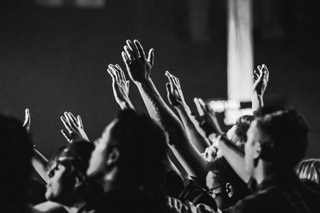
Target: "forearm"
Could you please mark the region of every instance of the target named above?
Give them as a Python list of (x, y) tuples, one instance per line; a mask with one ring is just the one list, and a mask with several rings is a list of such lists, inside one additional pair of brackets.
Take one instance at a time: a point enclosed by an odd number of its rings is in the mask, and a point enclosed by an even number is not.
[(263, 97), (263, 96), (258, 94), (255, 92), (254, 92), (251, 98), (252, 106), (252, 110), (253, 112), (258, 110), (260, 107), (264, 106)]
[[(246, 183), (250, 180), (250, 175), (245, 171), (244, 152), (243, 150), (236, 145), (231, 141), (229, 140), (224, 136), (221, 136), (219, 140), (219, 149), (222, 154), (226, 159), (230, 165), (242, 180)], [(213, 136), (213, 137), (215, 136), (211, 135), (210, 138)]]
[(206, 174), (206, 163), (200, 154), (196, 149), (189, 141), (185, 134), (184, 129), (179, 120), (169, 107), (164, 102), (156, 88), (151, 79), (149, 79), (145, 82), (136, 84), (142, 97), (147, 109), (149, 114), (153, 119), (157, 121), (164, 130), (168, 136), (169, 147), (173, 152), (180, 162), (188, 172), (190, 176), (195, 176), (199, 178), (204, 178)]
[(34, 154), (31, 161), (33, 166), (36, 171), (45, 182), (48, 183), (48, 177), (47, 175), (46, 168), (48, 161), (35, 147), (34, 149)]
[(118, 102), (119, 107), (120, 105), (121, 110), (128, 109), (130, 109), (135, 110), (135, 109), (131, 101), (130, 100), (126, 100), (128, 101)]
[(199, 131), (203, 131), (201, 129), (197, 129), (196, 126), (196, 124), (192, 122), (192, 117), (190, 108), (186, 105), (182, 106), (175, 107), (178, 113), (185, 128), (185, 131), (190, 141), (193, 143), (200, 153), (204, 152), (207, 147), (211, 145), (210, 144), (206, 137), (199, 132)]

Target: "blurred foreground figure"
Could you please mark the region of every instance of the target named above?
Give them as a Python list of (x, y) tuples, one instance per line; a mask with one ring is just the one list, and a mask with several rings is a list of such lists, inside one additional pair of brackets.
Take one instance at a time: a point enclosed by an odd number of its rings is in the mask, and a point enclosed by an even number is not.
[(159, 184), (164, 176), (166, 170), (165, 166), (166, 154), (166, 141), (164, 133), (158, 125), (147, 116), (138, 114), (132, 110), (124, 110), (106, 127), (101, 137), (96, 142), (96, 147), (92, 154), (89, 167), (87, 171), (88, 176), (100, 183), (104, 190), (105, 194), (100, 203), (100, 212), (164, 212), (166, 201), (165, 197), (159, 188)]
[(86, 174), (92, 150), (94, 149), (94, 145), (87, 141), (79, 141), (70, 143), (68, 146), (61, 148), (52, 156), (48, 166), (48, 178), (47, 189), (45, 195), (48, 200), (49, 201), (35, 206), (34, 208), (43, 212), (54, 212), (58, 213), (63, 212), (77, 212), (79, 213), (94, 212), (94, 201), (99, 194), (99, 188), (95, 186), (95, 184), (88, 181)]
[(33, 154), (33, 145), (29, 135), (24, 127), (23, 127), (21, 122), (14, 118), (0, 114), (0, 155), (0, 212), (7, 213), (26, 213), (31, 212), (28, 202), (28, 195), (29, 185), (31, 178), (32, 171), (31, 158)]
[[(248, 138), (245, 147), (245, 168), (248, 173), (257, 182), (256, 192), (240, 201), (229, 211), (232, 212), (320, 212), (320, 190), (316, 187), (312, 188), (300, 181), (294, 171), (295, 165), (303, 159), (308, 143), (307, 137), (308, 129), (302, 117), (296, 111), (279, 107), (278, 109), (273, 106), (270, 108), (264, 107), (259, 110), (247, 133)], [(227, 140), (224, 136), (220, 137), (222, 141)]]

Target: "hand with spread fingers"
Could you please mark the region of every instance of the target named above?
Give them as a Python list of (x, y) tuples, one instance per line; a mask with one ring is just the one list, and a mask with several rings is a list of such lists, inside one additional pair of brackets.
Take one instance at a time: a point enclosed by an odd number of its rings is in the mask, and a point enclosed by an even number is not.
[(83, 140), (90, 142), (89, 141), (88, 137), (84, 130), (81, 117), (79, 115), (76, 117), (70, 112), (64, 112), (64, 116), (61, 116), (60, 118), (66, 129), (62, 129), (61, 132), (63, 135), (67, 140), (70, 143)]
[(165, 75), (166, 75), (169, 81), (170, 82), (166, 84), (167, 94), (168, 100), (170, 104), (174, 107), (185, 105), (186, 105), (185, 101), (181, 87), (179, 80), (179, 79), (167, 71), (166, 71)]
[(112, 79), (112, 83), (113, 93), (116, 101), (119, 105), (121, 109), (125, 109), (128, 108), (134, 109), (134, 107), (129, 97), (129, 87), (130, 81), (126, 79), (124, 72), (118, 64), (117, 65), (109, 64), (108, 68), (107, 70)]
[(31, 122), (31, 116), (30, 112), (28, 108), (26, 108), (25, 111), (25, 119), (23, 125), (23, 127), (28, 131), (26, 132), (30, 132)]
[(205, 133), (208, 138), (210, 134), (223, 134), (223, 133), (218, 123), (215, 113), (211, 107), (207, 104), (200, 98), (194, 98), (194, 101), (199, 115), (197, 119), (199, 123), (199, 126), (202, 128)]
[(122, 51), (122, 57), (127, 69), (129, 75), (132, 80), (136, 83), (142, 83), (149, 80), (150, 72), (154, 63), (154, 49), (150, 49), (148, 54), (148, 58), (147, 59), (144, 50), (142, 46), (138, 40), (134, 40), (133, 43), (131, 40), (127, 40), (125, 45), (124, 46), (124, 51)]

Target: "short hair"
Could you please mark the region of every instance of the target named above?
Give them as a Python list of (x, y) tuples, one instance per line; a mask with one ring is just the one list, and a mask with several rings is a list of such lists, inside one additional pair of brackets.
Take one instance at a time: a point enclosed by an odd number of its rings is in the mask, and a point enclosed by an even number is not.
[(91, 143), (87, 141), (79, 141), (71, 143), (68, 146), (64, 146), (59, 148), (52, 156), (50, 159), (48, 164), (49, 168), (55, 163), (62, 163), (67, 168), (68, 172), (74, 172), (74, 171), (83, 176), (86, 176), (86, 171), (89, 165), (89, 161), (91, 156), (91, 154), (94, 149), (94, 145)]
[(293, 169), (296, 164), (303, 159), (305, 154), (308, 143), (308, 139), (307, 135), (309, 130), (304, 119), (297, 111), (287, 108), (289, 109), (282, 109), (271, 112), (264, 115), (256, 117), (257, 127), (265, 133), (268, 138), (259, 142), (262, 144), (261, 158), (269, 162), (273, 162), (273, 165), (283, 168)]
[(251, 193), (248, 187), (242, 179), (238, 176), (224, 157), (220, 157), (214, 161), (209, 163), (209, 171), (213, 172), (216, 175), (215, 178), (219, 183), (224, 184), (228, 183), (232, 184), (232, 185), (234, 189), (234, 194), (230, 199), (230, 204), (233, 205), (238, 201), (242, 199)]
[(111, 136), (114, 140), (114, 144), (112, 145), (118, 147), (120, 154), (118, 166), (122, 168), (124, 172), (131, 174), (130, 181), (136, 182), (138, 184), (143, 184), (159, 182), (164, 175), (166, 170), (165, 165), (167, 147), (166, 142), (166, 138), (164, 132), (159, 125), (154, 122), (150, 117), (143, 114), (139, 114), (133, 110), (126, 109), (120, 112), (116, 118), (117, 121), (114, 126), (111, 132)]
[(10, 200), (10, 203), (16, 203), (27, 202), (28, 190), (29, 184), (31, 179), (31, 175), (33, 170), (31, 162), (31, 159), (33, 155), (33, 143), (31, 142), (31, 138), (29, 134), (18, 119), (6, 115), (0, 114), (0, 171), (0, 195), (1, 199)]
[(246, 134), (249, 128), (251, 123), (254, 120), (254, 116), (250, 115), (244, 115), (240, 117), (236, 120), (236, 121), (234, 125), (236, 126), (235, 134), (236, 136), (236, 141), (233, 142), (238, 142), (242, 144), (246, 143), (247, 139), (247, 134)]
[(303, 160), (300, 162), (298, 164), (295, 168), (295, 171), (299, 178), (303, 180), (309, 180), (318, 184), (319, 186), (320, 184), (320, 159), (318, 158), (310, 158), (312, 159), (307, 159)]

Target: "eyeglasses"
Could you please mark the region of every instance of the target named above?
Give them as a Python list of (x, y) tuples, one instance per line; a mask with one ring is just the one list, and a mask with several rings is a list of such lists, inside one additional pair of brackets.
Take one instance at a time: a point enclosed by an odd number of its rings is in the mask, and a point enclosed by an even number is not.
[(221, 190), (220, 192), (215, 192), (216, 189), (223, 187), (223, 185), (221, 185), (208, 189), (204, 190), (215, 199), (219, 194), (222, 194)]

